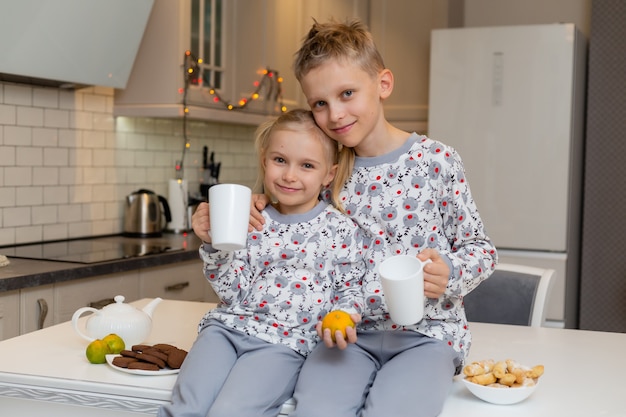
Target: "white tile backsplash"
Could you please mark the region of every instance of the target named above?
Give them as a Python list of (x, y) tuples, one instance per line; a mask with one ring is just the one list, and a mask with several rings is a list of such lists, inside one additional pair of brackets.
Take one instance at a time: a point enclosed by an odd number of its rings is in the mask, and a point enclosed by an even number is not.
[(5, 179), (4, 177), (4, 186), (23, 186), (27, 187), (32, 185), (32, 168), (28, 167), (5, 167), (4, 170)]
[(32, 128), (32, 145), (37, 146), (47, 147), (56, 146), (58, 142), (58, 133), (57, 129), (51, 128)]
[(59, 107), (59, 90), (50, 88), (38, 88), (34, 87), (33, 90), (33, 106), (38, 107), (42, 107), (46, 109), (54, 109)]
[(5, 125), (3, 131), (4, 129), (3, 140), (3, 144), (7, 145), (28, 146), (32, 144), (32, 133), (33, 129), (31, 128), (24, 127), (12, 125)]
[(16, 108), (15, 106), (0, 104), (0, 125), (5, 125), (14, 124), (16, 120)]
[(48, 127), (59, 128), (68, 128), (70, 121), (70, 112), (66, 110), (48, 109), (44, 109), (44, 125)]
[(25, 106), (32, 106), (32, 96), (33, 88), (28, 86), (16, 84), (12, 84), (4, 84), (3, 93), (3, 104), (9, 104)]
[(15, 165), (16, 157), (16, 148), (13, 146), (0, 146), (0, 166), (10, 166)]
[(42, 185), (49, 186), (56, 185), (60, 183), (60, 172), (59, 168), (41, 167), (33, 167), (33, 185)]
[(39, 147), (17, 147), (16, 160), (16, 166), (42, 166), (43, 158), (43, 149)]
[[(126, 195), (140, 188), (148, 188), (168, 199), (168, 181), (176, 175), (174, 164), (183, 157), (184, 144), (182, 119), (130, 118), (113, 118), (114, 89), (95, 87), (73, 91), (0, 82), (0, 245), (120, 233), (123, 226), (123, 203)], [(187, 120), (187, 140), (191, 146), (184, 151), (184, 179), (188, 180), (190, 193), (198, 194), (202, 173), (202, 147), (206, 146), (215, 153), (215, 160), (222, 163), (220, 181), (240, 183), (252, 187), (256, 182), (257, 162), (253, 142), (254, 127), (203, 121)]]
[(44, 110), (40, 108), (17, 106), (17, 124), (21, 126), (38, 126), (40, 127), (44, 125)]
[[(6, 187), (0, 187), (0, 208), (5, 207), (16, 207), (16, 188), (14, 187), (4, 186)], [(0, 215), (0, 227), (2, 224), (2, 219)], [(1, 180), (1, 175), (0, 178)]]

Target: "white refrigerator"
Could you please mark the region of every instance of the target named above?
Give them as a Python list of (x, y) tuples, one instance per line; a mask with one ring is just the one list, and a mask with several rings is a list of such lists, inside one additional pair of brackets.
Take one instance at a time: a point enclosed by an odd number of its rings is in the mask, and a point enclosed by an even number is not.
[(431, 48), (428, 135), (458, 149), (464, 162), (470, 186), (488, 233), (497, 247), (502, 262), (553, 268), (557, 271), (550, 292), (547, 313), (548, 325), (576, 327), (578, 318), (578, 296), (583, 163), (586, 42), (573, 24), (541, 25), (441, 29), (432, 31)]

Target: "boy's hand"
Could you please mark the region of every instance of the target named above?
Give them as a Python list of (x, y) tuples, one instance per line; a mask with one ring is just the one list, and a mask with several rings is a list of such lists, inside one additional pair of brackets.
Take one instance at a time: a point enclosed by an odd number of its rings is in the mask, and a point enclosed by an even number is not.
[(442, 258), (437, 250), (431, 248), (427, 248), (418, 255), (418, 258), (423, 261), (430, 259), (432, 262), (428, 264), (424, 265), (424, 295), (428, 298), (439, 298), (444, 294), (448, 283), (450, 272), (448, 265), (446, 263)]
[(266, 195), (262, 194), (253, 194), (251, 200), (250, 221), (248, 229), (249, 233), (255, 230), (262, 231), (265, 221), (260, 211), (266, 207), (269, 202), (269, 200)]
[(203, 241), (207, 243), (211, 243), (211, 238), (208, 232), (210, 228), (209, 204), (205, 202), (201, 202), (198, 206), (192, 216), (192, 227), (196, 235)]
[[(322, 322), (320, 321), (316, 324), (316, 328), (318, 335), (323, 341), (325, 345), (329, 348), (337, 347), (341, 350), (345, 349), (348, 345), (348, 343), (356, 343), (357, 339), (357, 333), (355, 328), (351, 327), (346, 327), (346, 332), (347, 340), (345, 340), (340, 330), (336, 331), (335, 338), (336, 341), (333, 341), (331, 334), (330, 329), (326, 329), (322, 330)], [(361, 314), (351, 314), (350, 316), (355, 325), (361, 321)]]

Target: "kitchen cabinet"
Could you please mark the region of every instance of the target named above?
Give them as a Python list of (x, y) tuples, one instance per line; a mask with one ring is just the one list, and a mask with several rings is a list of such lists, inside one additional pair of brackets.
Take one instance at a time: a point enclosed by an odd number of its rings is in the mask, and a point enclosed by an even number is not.
[(394, 74), (395, 87), (390, 97), (384, 102), (386, 118), (394, 125), (405, 130), (427, 133), (430, 51), (431, 30), (449, 27), (452, 19), (449, 1), (433, 0), (422, 0), (418, 1), (408, 0), (395, 1), (381, 0), (370, 0), (369, 26), (377, 46), (381, 53), (386, 65)]
[(140, 298), (139, 285), (139, 270), (127, 271), (129, 272), (111, 274), (90, 278), (69, 281), (54, 285), (54, 297), (53, 322), (56, 324), (71, 320), (73, 313), (80, 308), (91, 305), (95, 308), (100, 308), (104, 305), (108, 304), (117, 295), (123, 295), (125, 298), (125, 302), (131, 302)]
[[(314, 20), (323, 21), (333, 18), (339, 22), (356, 16), (368, 25), (388, 67), (393, 71), (396, 85), (393, 94), (385, 101), (386, 117), (395, 125), (408, 131), (427, 132), (430, 37), (432, 29), (448, 27), (455, 24), (451, 1), (429, 0), (373, 0), (366, 2), (357, 0), (230, 0), (224, 3), (225, 13), (223, 40), (225, 69), (220, 97), (235, 104), (240, 98), (249, 97), (255, 88), (253, 83), (261, 79), (260, 70), (270, 68), (278, 71), (283, 78), (281, 85), (283, 103), (287, 108), (308, 107), (292, 70), (293, 56)], [(184, 52), (190, 48), (191, 0), (178, 1), (156, 0), (155, 4), (126, 89), (115, 91), (114, 112), (117, 116), (161, 117), (183, 117), (182, 92), (184, 87), (183, 60)], [(223, 105), (214, 103), (207, 89), (191, 87), (187, 97), (190, 118), (255, 125), (264, 120), (276, 103), (261, 98), (249, 104), (247, 110), (226, 110)]]
[(268, 0), (260, 2), (255, 0), (244, 0), (246, 6), (237, 16), (238, 22), (243, 22), (244, 27), (250, 28), (251, 33), (259, 33), (258, 39), (254, 42), (250, 33), (239, 31), (231, 35), (239, 38), (236, 43), (237, 77), (245, 82), (245, 86), (249, 88), (254, 80), (249, 69), (261, 66), (270, 66), (279, 71), (284, 80), (282, 84), (283, 102), (287, 108), (309, 107), (298, 82), (293, 74), (293, 61), (294, 55), (315, 19), (321, 22), (327, 22), (331, 17), (338, 21), (344, 21), (350, 18), (359, 18), (367, 23), (369, 10), (368, 3), (360, 0)]
[[(180, 118), (184, 114), (183, 103), (185, 84), (184, 62), (185, 52), (191, 48), (190, 30), (191, 26), (191, 0), (172, 1), (168, 0), (156, 0), (126, 88), (115, 90), (113, 116)], [(238, 60), (234, 51), (242, 47), (236, 43), (244, 40), (242, 33), (248, 33), (246, 41), (256, 43), (256, 48), (265, 36), (258, 36), (255, 27), (246, 27), (245, 23), (237, 20), (238, 14), (249, 7), (257, 8), (257, 1), (241, 0), (231, 0), (222, 2), (225, 13), (223, 25), (224, 79), (219, 94), (225, 101), (236, 102), (241, 98), (241, 94), (249, 92), (250, 88), (246, 85), (250, 78), (238, 79), (239, 74), (248, 72), (251, 77), (259, 79), (257, 71), (271, 64), (267, 62), (255, 62), (255, 66), (249, 66), (249, 60)], [(201, 88), (190, 86), (186, 95), (188, 118), (255, 125), (265, 120), (268, 115), (226, 109), (222, 103), (215, 103), (207, 88)], [(260, 17), (253, 14), (254, 19)], [(245, 2), (245, 8), (240, 6)]]
[(54, 324), (53, 317), (54, 305), (54, 289), (53, 285), (44, 285), (20, 290), (19, 305), (20, 305), (19, 316), (20, 334), (23, 334), (44, 328)]
[(140, 298), (153, 298), (160, 297), (166, 299), (208, 302), (218, 302), (218, 299), (211, 286), (204, 276), (203, 271), (203, 262), (199, 259), (168, 265), (143, 269), (139, 271)]
[[(351, 16), (358, 16), (366, 20), (369, 3), (357, 0), (229, 0), (222, 3), (225, 11), (223, 26), (224, 72), (222, 85), (219, 93), (223, 100), (236, 104), (242, 98), (249, 97), (256, 89), (255, 82), (262, 80), (262, 70), (269, 69), (276, 70), (283, 79), (281, 86), (283, 104), (288, 108), (307, 106), (292, 72), (293, 55), (310, 26), (314, 17), (324, 21), (333, 15), (339, 21)], [(179, 118), (183, 116), (184, 71), (183, 66), (185, 50), (190, 49), (191, 1), (156, 0), (126, 88), (115, 90), (114, 116)], [(250, 101), (245, 110), (227, 110), (222, 103), (215, 103), (207, 88), (189, 87), (187, 97), (188, 118), (254, 125), (266, 120), (277, 103), (263, 94), (256, 100)]]
[(19, 335), (19, 290), (2, 293), (0, 296), (0, 340), (11, 338)]
[(199, 258), (187, 261), (80, 279), (0, 293), (0, 340), (2, 340), (71, 320), (73, 314), (79, 308), (89, 306), (99, 309), (111, 302), (116, 295), (123, 295), (126, 303), (140, 299), (160, 297), (164, 299), (209, 302), (218, 302), (218, 298), (202, 272), (203, 263)]

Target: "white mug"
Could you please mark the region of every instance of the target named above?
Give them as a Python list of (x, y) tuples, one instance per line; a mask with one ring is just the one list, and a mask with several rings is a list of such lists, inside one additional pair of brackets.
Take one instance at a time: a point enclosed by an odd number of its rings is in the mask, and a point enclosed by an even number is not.
[(409, 325), (417, 323), (423, 318), (424, 304), (424, 281), (423, 268), (426, 263), (430, 263), (430, 260), (423, 262), (413, 255), (399, 255), (387, 258), (380, 264), (378, 269), (381, 279), (385, 301), (391, 318), (394, 323), (401, 325)]
[(250, 215), (251, 197), (251, 189), (245, 186), (237, 184), (217, 184), (209, 188), (208, 196), (210, 207), (210, 228), (211, 244), (213, 248), (226, 251), (232, 251), (244, 248), (246, 245)]

